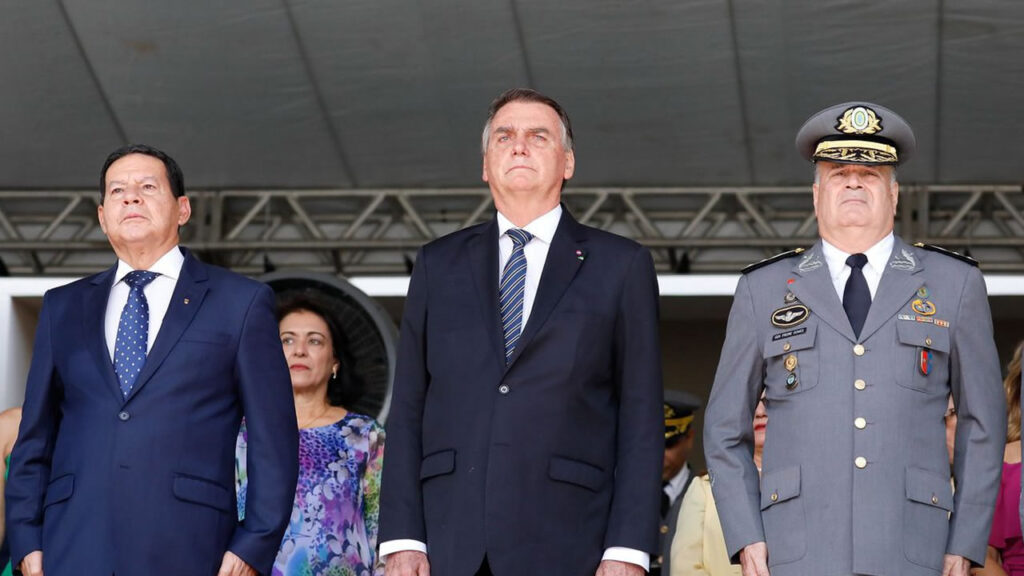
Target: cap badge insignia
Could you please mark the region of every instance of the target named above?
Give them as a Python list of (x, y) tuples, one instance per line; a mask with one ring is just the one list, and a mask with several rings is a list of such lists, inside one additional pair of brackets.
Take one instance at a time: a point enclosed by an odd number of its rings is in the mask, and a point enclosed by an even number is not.
[(865, 134), (870, 135), (878, 133), (882, 130), (881, 121), (873, 110), (869, 108), (860, 106), (847, 109), (839, 119), (835, 129), (846, 134)]
[(771, 316), (771, 323), (775, 326), (782, 328), (786, 328), (798, 325), (806, 321), (809, 316), (809, 309), (805, 306), (801, 304), (784, 307), (774, 311)]

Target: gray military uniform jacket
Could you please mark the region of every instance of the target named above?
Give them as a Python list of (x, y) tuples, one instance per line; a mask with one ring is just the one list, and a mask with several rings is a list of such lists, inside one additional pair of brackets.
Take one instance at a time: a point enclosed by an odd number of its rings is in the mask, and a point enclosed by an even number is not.
[[(977, 268), (954, 257), (907, 245), (897, 237), (859, 338), (855, 337), (830, 276), (819, 242), (802, 255), (773, 262), (742, 276), (736, 291), (725, 342), (705, 418), (705, 452), (727, 547), (735, 562), (743, 546), (765, 540), (772, 576), (878, 575), (929, 576), (941, 573), (944, 554), (955, 554), (983, 564), (1000, 475), (1006, 423), (1000, 368), (983, 278)], [(761, 479), (752, 462), (753, 433), (751, 423), (762, 387), (766, 390), (768, 424)], [(950, 393), (958, 409), (953, 493), (943, 418)]]

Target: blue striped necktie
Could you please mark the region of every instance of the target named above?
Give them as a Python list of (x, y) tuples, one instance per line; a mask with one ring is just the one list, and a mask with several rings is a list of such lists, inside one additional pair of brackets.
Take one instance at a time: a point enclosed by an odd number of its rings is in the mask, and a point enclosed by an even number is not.
[(160, 274), (143, 270), (136, 270), (128, 273), (123, 279), (130, 288), (129, 295), (121, 314), (115, 343), (114, 360), (114, 367), (123, 395), (128, 396), (146, 360), (148, 339), (149, 317), (148, 303), (143, 289)]
[(522, 329), (523, 308), (527, 263), (523, 247), (534, 237), (526, 230), (511, 228), (506, 233), (513, 242), (513, 251), (503, 271), (499, 287), (499, 301), (504, 339), (506, 364), (511, 357), (520, 337)]

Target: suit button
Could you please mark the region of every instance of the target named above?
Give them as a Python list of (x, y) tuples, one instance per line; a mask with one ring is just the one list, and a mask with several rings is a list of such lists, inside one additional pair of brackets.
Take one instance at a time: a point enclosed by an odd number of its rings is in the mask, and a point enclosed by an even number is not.
[(123, 411), (119, 412), (118, 417), (121, 421), (126, 421), (130, 419), (130, 414), (126, 411)]
[(776, 502), (778, 500), (778, 496), (777, 492), (773, 492), (770, 497), (770, 498), (772, 502)]
[(661, 534), (667, 534), (669, 530), (668, 526), (663, 524), (660, 526), (660, 530)]
[(866, 382), (862, 379), (856, 379), (854, 383), (855, 388), (858, 390), (864, 390), (866, 387)]
[(504, 384), (501, 384), (498, 389), (500, 394), (505, 395), (509, 393), (510, 389), (508, 385)]
[(855, 355), (859, 356), (863, 356), (865, 352), (865, 350), (864, 346), (860, 344), (856, 344), (853, 348), (853, 351)]
[(855, 466), (860, 469), (866, 468), (867, 464), (867, 461), (865, 457), (860, 456), (855, 459)]
[(864, 429), (866, 426), (866, 421), (863, 417), (859, 417), (855, 419), (854, 424), (857, 429)]

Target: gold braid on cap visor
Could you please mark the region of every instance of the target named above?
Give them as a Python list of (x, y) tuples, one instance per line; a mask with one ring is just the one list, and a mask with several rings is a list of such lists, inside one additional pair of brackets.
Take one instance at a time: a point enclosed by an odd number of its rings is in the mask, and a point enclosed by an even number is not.
[(816, 160), (831, 160), (840, 162), (888, 164), (898, 162), (897, 150), (894, 146), (878, 142), (862, 140), (826, 140), (818, 144), (812, 157)]
[(669, 419), (665, 419), (665, 439), (671, 438), (677, 435), (681, 435), (686, 433), (695, 416), (693, 414), (684, 417)]

